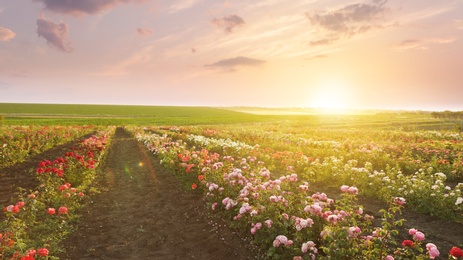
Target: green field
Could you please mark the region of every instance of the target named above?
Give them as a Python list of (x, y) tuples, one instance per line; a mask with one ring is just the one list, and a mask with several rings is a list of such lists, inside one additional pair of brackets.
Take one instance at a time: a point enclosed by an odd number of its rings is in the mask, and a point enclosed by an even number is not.
[(454, 130), (458, 122), (434, 119), (429, 112), (385, 111), (361, 111), (354, 114), (316, 114), (320, 111), (312, 109), (288, 108), (248, 108), (244, 107), (232, 108), (161, 106), (98, 105), (45, 104), (30, 104), (0, 103), (0, 113), (3, 117), (3, 125), (115, 125), (119, 126), (128, 125), (197, 125), (251, 123), (262, 122), (274, 122), (293, 125), (297, 127), (320, 126), (330, 128), (367, 128), (394, 129), (398, 128), (411, 131), (420, 130)]

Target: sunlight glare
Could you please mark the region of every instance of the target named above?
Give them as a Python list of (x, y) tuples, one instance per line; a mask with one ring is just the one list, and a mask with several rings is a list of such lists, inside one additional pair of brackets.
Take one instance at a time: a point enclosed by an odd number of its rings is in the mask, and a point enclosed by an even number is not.
[(348, 84), (344, 81), (340, 79), (328, 79), (330, 80), (325, 80), (319, 83), (309, 99), (308, 104), (311, 107), (321, 109), (329, 109), (338, 110), (347, 109), (349, 105), (350, 88)]

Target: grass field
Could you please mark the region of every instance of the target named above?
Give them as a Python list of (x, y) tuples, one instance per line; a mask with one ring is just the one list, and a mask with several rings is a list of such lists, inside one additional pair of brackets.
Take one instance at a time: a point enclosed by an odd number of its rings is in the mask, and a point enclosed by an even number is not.
[(392, 129), (399, 128), (410, 131), (419, 130), (453, 130), (458, 122), (437, 120), (428, 113), (424, 112), (388, 111), (365, 111), (349, 114), (319, 114), (320, 111), (312, 109), (288, 108), (248, 108), (244, 107), (232, 108), (155, 106), (93, 105), (49, 104), (34, 104), (0, 103), (0, 113), (3, 117), (3, 125), (139, 125), (194, 125), (250, 123), (261, 122), (278, 122), (303, 127), (314, 125), (330, 128), (371, 128)]

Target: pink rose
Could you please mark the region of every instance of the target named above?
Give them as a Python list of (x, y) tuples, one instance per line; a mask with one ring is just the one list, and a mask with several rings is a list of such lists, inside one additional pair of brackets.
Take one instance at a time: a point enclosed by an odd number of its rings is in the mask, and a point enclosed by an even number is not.
[(414, 240), (419, 241), (423, 241), (425, 238), (425, 236), (422, 232), (418, 231), (413, 235)]
[(341, 191), (343, 192), (347, 192), (349, 188), (350, 187), (346, 185), (342, 185), (341, 187)]

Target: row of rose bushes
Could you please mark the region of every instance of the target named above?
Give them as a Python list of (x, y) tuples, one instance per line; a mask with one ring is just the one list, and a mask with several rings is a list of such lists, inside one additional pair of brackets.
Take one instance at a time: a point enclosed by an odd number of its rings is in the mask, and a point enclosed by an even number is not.
[(458, 133), (429, 131), (417, 131), (409, 132), (398, 130), (380, 130), (372, 128), (351, 128), (327, 129), (317, 125), (311, 128), (303, 127), (295, 127), (290, 124), (280, 124), (276, 127), (272, 124), (259, 124), (258, 126), (252, 125), (247, 127), (233, 125), (223, 126), (209, 126), (205, 127), (199, 126), (178, 128), (192, 134), (201, 135), (218, 139), (225, 139), (238, 140), (251, 145), (263, 145), (268, 149), (280, 151), (283, 146), (285, 151), (296, 153), (301, 152), (316, 158), (342, 157), (346, 161), (354, 159), (363, 165), (367, 162), (372, 163), (374, 170), (380, 171), (388, 166), (398, 168), (405, 174), (412, 174), (423, 168), (433, 167), (436, 172), (442, 172), (447, 175), (448, 180), (457, 180), (463, 178), (463, 135)]
[[(252, 237), (253, 243), (261, 249), (261, 257), (269, 259), (401, 259), (435, 259), (440, 253), (437, 247), (431, 243), (425, 244), (425, 235), (417, 230), (411, 228), (409, 238), (402, 241), (398, 241), (398, 229), (404, 221), (396, 218), (405, 203), (405, 199), (398, 197), (390, 198), (390, 207), (386, 210), (382, 210), (383, 218), (381, 225), (375, 226), (372, 222), (373, 217), (363, 213), (363, 207), (357, 203), (358, 187), (345, 185), (341, 186), (342, 196), (336, 202), (324, 193), (310, 191), (309, 183), (299, 178), (298, 174), (292, 173), (275, 178), (263, 162), (252, 156), (246, 156), (244, 150), (239, 148), (241, 155), (229, 154), (225, 151), (221, 154), (207, 150), (198, 145), (194, 146), (181, 140), (174, 140), (166, 135), (148, 134), (138, 129), (132, 129), (140, 141), (161, 160), (162, 164), (173, 172), (182, 181), (189, 184), (197, 192), (203, 195), (211, 211), (221, 215), (230, 222), (231, 226)], [(456, 257), (463, 256), (462, 249), (455, 247), (450, 254)]]
[[(337, 157), (333, 156), (322, 158), (317, 158), (306, 155), (301, 152), (281, 151), (275, 151), (259, 145), (252, 146), (244, 142), (227, 139), (220, 139), (198, 135), (189, 134), (186, 127), (180, 132), (176, 129), (171, 130), (150, 128), (150, 132), (164, 133), (177, 140), (182, 140), (192, 146), (200, 146), (212, 151), (223, 152), (236, 156), (241, 156), (248, 154), (265, 163), (267, 169), (274, 173), (285, 174), (289, 171), (297, 172), (311, 184), (317, 184), (329, 188), (335, 188), (345, 184), (355, 185), (361, 189), (363, 195), (387, 202), (390, 197), (403, 197), (407, 199), (409, 208), (419, 212), (458, 222), (463, 222), (463, 182), (452, 187), (446, 184), (447, 175), (437, 171), (433, 168), (419, 169), (415, 174), (403, 174), (400, 169), (387, 167), (383, 170), (377, 171), (369, 161), (360, 166), (358, 161), (353, 159), (347, 161), (343, 156)], [(324, 147), (328, 150), (334, 148)], [(332, 142), (329, 146), (333, 146)]]
[(59, 243), (72, 232), (79, 217), (79, 210), (83, 204), (85, 196), (97, 174), (97, 168), (104, 157), (106, 148), (109, 143), (114, 128), (106, 128), (80, 142), (61, 157), (51, 160), (45, 160), (40, 162), (36, 170), (37, 177), (40, 184), (35, 190), (29, 191), (21, 190), (16, 203), (4, 207), (5, 220), (0, 223), (0, 259), (19, 259), (23, 260), (40, 259), (58, 259), (57, 255), (63, 250)]
[(12, 165), (19, 162), (26, 160), (29, 156), (38, 154), (57, 145), (70, 141), (89, 133), (94, 130), (93, 127), (83, 126), (64, 127), (62, 126), (4, 126), (0, 128), (0, 168)]

